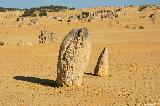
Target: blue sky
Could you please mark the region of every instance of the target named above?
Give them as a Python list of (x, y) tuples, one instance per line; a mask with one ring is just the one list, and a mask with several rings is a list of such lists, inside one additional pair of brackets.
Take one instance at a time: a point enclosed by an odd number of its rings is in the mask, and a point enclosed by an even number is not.
[(6, 7), (23, 8), (28, 8), (41, 6), (50, 5), (61, 5), (71, 7), (81, 8), (88, 7), (102, 6), (121, 5), (119, 6), (126, 5), (135, 5), (152, 4), (160, 4), (160, 0), (0, 0), (0, 7)]

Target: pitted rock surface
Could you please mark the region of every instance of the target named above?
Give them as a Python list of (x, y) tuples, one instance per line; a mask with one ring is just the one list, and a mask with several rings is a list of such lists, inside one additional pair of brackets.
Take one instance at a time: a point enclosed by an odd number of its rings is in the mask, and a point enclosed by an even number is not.
[(70, 30), (72, 31), (66, 36), (61, 44), (60, 51), (59, 49), (59, 54), (57, 68), (57, 80), (58, 86), (70, 86), (74, 85), (75, 86), (80, 86), (82, 83), (82, 78), (87, 65), (88, 65), (91, 50), (90, 35), (87, 29), (85, 28), (81, 28), (80, 29), (76, 29)]

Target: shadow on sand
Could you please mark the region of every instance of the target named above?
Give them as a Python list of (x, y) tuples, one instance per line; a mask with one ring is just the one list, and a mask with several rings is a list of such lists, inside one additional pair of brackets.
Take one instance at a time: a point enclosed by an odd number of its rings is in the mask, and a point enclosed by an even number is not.
[(97, 76), (95, 74), (91, 73), (86, 73), (86, 71), (84, 74), (88, 75)]
[(55, 87), (57, 87), (57, 85), (56, 81), (47, 79), (44, 79), (32, 77), (18, 76), (14, 76), (16, 77), (12, 77), (16, 80), (19, 80), (28, 82), (35, 83), (46, 86)]

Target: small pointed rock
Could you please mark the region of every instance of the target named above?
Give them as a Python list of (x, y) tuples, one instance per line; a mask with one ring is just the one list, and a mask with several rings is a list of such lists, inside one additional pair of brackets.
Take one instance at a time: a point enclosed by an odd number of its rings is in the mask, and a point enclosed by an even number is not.
[(98, 59), (98, 61), (94, 71), (94, 74), (98, 76), (104, 77), (108, 75), (108, 49), (106, 46), (101, 53)]
[(61, 44), (59, 52), (58, 62), (57, 67), (57, 82), (58, 86), (81, 86), (82, 82), (82, 78), (87, 65), (88, 65), (91, 50), (90, 35), (87, 29), (85, 28), (81, 28), (79, 29), (75, 29), (71, 30), (71, 32), (66, 36), (65, 37)]

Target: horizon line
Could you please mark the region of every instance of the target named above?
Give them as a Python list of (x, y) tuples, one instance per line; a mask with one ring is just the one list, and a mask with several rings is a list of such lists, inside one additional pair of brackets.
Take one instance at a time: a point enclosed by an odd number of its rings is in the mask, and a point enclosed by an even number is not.
[(100, 5), (94, 6), (80, 7), (76, 7), (64, 5), (52, 5), (54, 4), (46, 5), (35, 6), (29, 7), (20, 8), (22, 7), (16, 7), (12, 6), (14, 7), (10, 6), (0, 6), (0, 7), (5, 8), (9, 8), (22, 9), (26, 9), (37, 8), (45, 6), (61, 6), (69, 8), (81, 9), (86, 8), (91, 8), (104, 7), (117, 7), (130, 6), (143, 6), (148, 5), (149, 6), (156, 5), (160, 5), (160, 3), (155, 3), (151, 4), (133, 4), (119, 5)]

